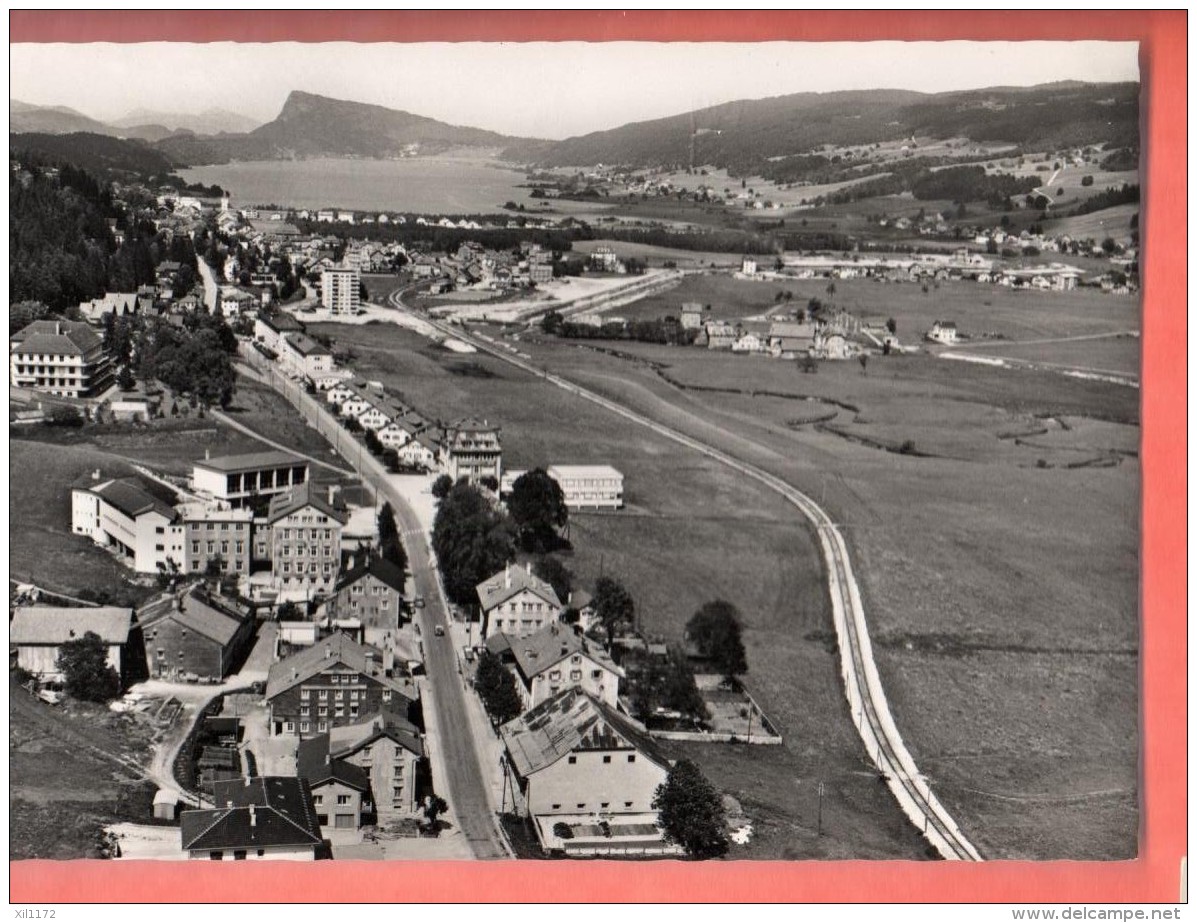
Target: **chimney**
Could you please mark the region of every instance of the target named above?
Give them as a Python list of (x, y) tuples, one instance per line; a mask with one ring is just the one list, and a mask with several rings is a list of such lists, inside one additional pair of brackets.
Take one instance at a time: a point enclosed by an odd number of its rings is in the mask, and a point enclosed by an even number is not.
[(92, 472), (92, 477), (93, 481), (99, 481), (101, 478), (101, 469), (97, 468)]
[(335, 484), (330, 484), (328, 488), (328, 502), (330, 506), (334, 504), (338, 488)]
[(244, 780), (246, 788), (249, 788), (252, 782), (252, 777), (247, 775)]
[(249, 822), (251, 827), (256, 827), (256, 818), (255, 805), (251, 804), (249, 806)]
[(230, 800), (226, 801), (226, 807), (227, 809), (231, 809), (234, 807), (234, 803)]
[(325, 653), (325, 658), (332, 658), (332, 651), (331, 644), (326, 644)]
[(562, 644), (561, 649), (561, 655), (564, 656), (568, 654), (568, 647), (566, 644)]
[(331, 753), (325, 752), (324, 762), (326, 766), (331, 765)]
[(505, 567), (505, 582), (506, 588), (510, 589), (511, 585), (510, 564), (508, 563)]
[(365, 654), (365, 665), (367, 674), (372, 675), (374, 670), (374, 656), (372, 651), (367, 650)]
[(298, 678), (298, 672), (297, 668), (293, 668), (293, 680), (297, 680)]
[(528, 575), (531, 575), (531, 561), (526, 562), (526, 571)]
[(210, 448), (205, 448), (205, 460), (210, 460)]

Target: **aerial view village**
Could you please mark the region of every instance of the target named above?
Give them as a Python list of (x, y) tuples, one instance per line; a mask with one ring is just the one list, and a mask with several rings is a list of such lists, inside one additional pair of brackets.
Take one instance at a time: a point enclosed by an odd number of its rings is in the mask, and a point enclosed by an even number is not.
[(1084, 59), (1106, 64), (1017, 87), (978, 75), (935, 92), (900, 89), (757, 92), (732, 85), (721, 98), (542, 138), (535, 127), (468, 128), (435, 100), (342, 99), (269, 84), (255, 117), (215, 98), (205, 113), (169, 111), (148, 95), (23, 79), (69, 53), (103, 75), (107, 55), (162, 54), (128, 45), (58, 51), (13, 45), (10, 151), (10, 849), (13, 859), (310, 860), (379, 859), (1124, 859), (1136, 856), (1138, 810), (1139, 85), (1134, 53), (1113, 45)]

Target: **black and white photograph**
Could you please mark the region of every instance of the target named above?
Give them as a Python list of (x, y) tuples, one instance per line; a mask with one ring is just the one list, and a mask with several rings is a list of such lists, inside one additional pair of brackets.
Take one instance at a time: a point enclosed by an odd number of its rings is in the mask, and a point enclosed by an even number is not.
[(1140, 855), (1140, 50), (1137, 42), (250, 42), (13, 43), (9, 47), (10, 859), (213, 860), (1130, 860)]

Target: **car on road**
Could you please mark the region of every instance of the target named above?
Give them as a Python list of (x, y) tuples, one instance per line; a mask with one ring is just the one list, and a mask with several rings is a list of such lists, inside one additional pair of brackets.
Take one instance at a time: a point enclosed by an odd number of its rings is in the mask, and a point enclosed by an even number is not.
[(441, 637), (445, 635), (445, 631), (443, 626), (437, 625), (435, 628), (434, 632), (437, 637)]

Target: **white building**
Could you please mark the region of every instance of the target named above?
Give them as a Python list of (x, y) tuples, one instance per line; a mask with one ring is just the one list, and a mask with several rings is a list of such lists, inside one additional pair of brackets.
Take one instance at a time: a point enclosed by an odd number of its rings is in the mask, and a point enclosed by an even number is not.
[(34, 321), (10, 338), (10, 382), (12, 386), (38, 390), (61, 396), (83, 398), (95, 396), (108, 387), (113, 379), (110, 361), (100, 336), (85, 323), (49, 320)]
[(164, 570), (182, 570), (184, 562), (184, 529), (181, 519), (173, 508), (148, 492), (138, 479), (132, 477), (100, 481), (97, 471), (92, 484), (73, 487), (72, 492), (72, 533), (89, 537), (97, 544), (115, 551), (139, 573), (157, 573)]
[(298, 375), (311, 379), (333, 372), (334, 365), (331, 351), (320, 343), (303, 333), (289, 333), (282, 337), (278, 354), (280, 364), (286, 369)]
[(605, 509), (620, 509), (623, 505), (623, 474), (610, 465), (553, 465), (546, 468), (547, 472), (562, 488), (568, 510)]
[(253, 497), (269, 497), (288, 492), (309, 480), (309, 462), (289, 453), (274, 450), (235, 456), (208, 457), (193, 464), (192, 484), (195, 491), (214, 499), (226, 501), (234, 507), (242, 507)]
[(931, 328), (926, 335), (926, 339), (943, 344), (955, 344), (958, 340), (958, 334), (956, 326), (954, 322), (943, 322), (936, 320)]
[[(506, 752), (504, 763), (517, 813), (530, 817), (542, 846), (570, 855), (675, 854), (681, 850), (666, 843), (652, 805), (657, 788), (666, 781), (671, 764), (647, 733), (625, 716), (573, 685), (503, 726), (501, 733)], [(564, 836), (560, 832), (562, 827), (570, 828)]]
[(577, 686), (611, 708), (618, 708), (619, 683), (624, 674), (601, 646), (586, 638), (568, 625), (554, 622), (527, 637), (519, 638), (502, 633), (490, 635), (485, 646), (508, 664), (519, 681), (519, 690), (525, 711), (554, 696), (564, 688)]
[(357, 269), (348, 267), (325, 268), (321, 277), (321, 306), (334, 314), (354, 314), (360, 309), (360, 274)]
[(551, 585), (532, 574), (530, 562), (526, 567), (508, 566), (503, 571), (480, 583), (476, 589), (484, 620), (483, 638), (502, 632), (516, 638), (525, 637), (556, 621), (562, 609), (562, 605)]

